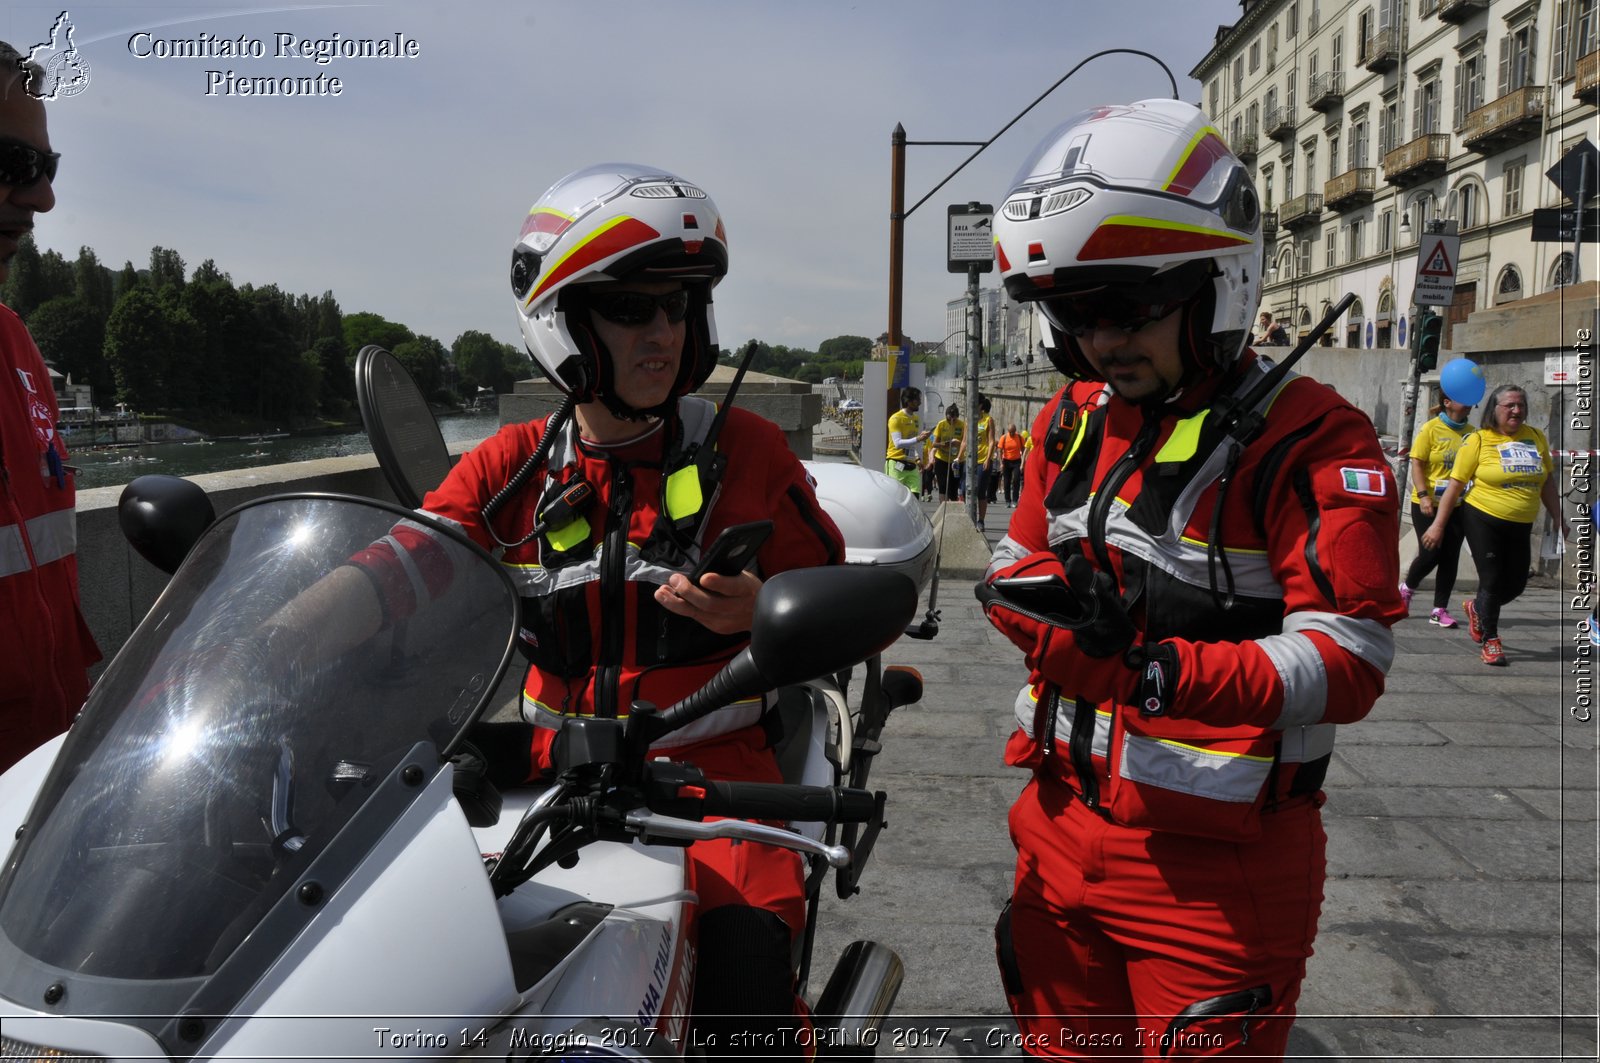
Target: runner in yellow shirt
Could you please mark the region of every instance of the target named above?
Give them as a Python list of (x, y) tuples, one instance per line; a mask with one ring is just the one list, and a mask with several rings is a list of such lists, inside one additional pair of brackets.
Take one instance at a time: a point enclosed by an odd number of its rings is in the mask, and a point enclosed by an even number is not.
[(921, 429), (920, 418), (921, 394), (920, 389), (908, 386), (900, 390), (901, 409), (888, 418), (888, 440), (884, 472), (901, 483), (915, 496), (920, 492), (920, 462), (922, 445), (932, 432)]
[(1481, 643), (1484, 664), (1500, 666), (1507, 664), (1498, 631), (1500, 608), (1525, 590), (1531, 558), (1530, 531), (1542, 503), (1565, 539), (1570, 529), (1562, 511), (1545, 434), (1525, 423), (1529, 407), (1526, 391), (1517, 385), (1500, 385), (1488, 398), (1480, 430), (1465, 440), (1459, 450), (1433, 522), (1423, 538), (1424, 547), (1437, 548), (1468, 481), (1474, 485), (1463, 506), (1464, 532), (1480, 576), (1477, 597), (1464, 603), (1473, 640)]

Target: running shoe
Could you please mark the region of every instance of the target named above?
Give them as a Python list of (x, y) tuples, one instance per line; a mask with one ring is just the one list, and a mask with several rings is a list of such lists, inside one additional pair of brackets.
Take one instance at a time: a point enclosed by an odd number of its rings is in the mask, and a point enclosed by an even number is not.
[(1457, 622), (1445, 607), (1436, 607), (1431, 610), (1429, 623), (1447, 629), (1457, 627)]
[(1475, 643), (1482, 643), (1484, 639), (1483, 630), (1474, 601), (1469, 599), (1463, 602), (1463, 607), (1468, 619), (1469, 634)]
[(1481, 658), (1486, 665), (1507, 667), (1507, 665), (1501, 641), (1498, 637), (1488, 637), (1482, 643)]
[(1414, 591), (1406, 583), (1402, 582), (1399, 586), (1399, 594), (1408, 616), (1409, 610)]

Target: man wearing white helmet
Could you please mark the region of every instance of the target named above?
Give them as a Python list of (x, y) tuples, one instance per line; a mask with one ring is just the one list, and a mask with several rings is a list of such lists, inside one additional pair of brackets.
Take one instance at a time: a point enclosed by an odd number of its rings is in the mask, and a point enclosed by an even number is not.
[(1396, 490), (1369, 420), (1332, 391), (1303, 376), (1269, 377), (1270, 363), (1247, 348), (1263, 259), (1257, 198), (1248, 174), (1201, 112), (1181, 101), (1151, 100), (1080, 113), (1046, 139), (1022, 168), (994, 221), (997, 258), (1010, 298), (1041, 305), (1049, 356), (1070, 381), (1038, 417), (1016, 512), (979, 590), (991, 622), (1024, 652), (1029, 670), (1006, 760), (1034, 774), (1009, 814), (1018, 860), (1013, 894), (995, 930), (1003, 982), (1030, 1052), (1068, 1058), (1283, 1054), (1320, 909), (1326, 845), (1318, 810), (1336, 725), (1361, 720), (1379, 696), (1394, 651), (1389, 626), (1399, 618)]
[[(540, 370), (567, 397), (555, 416), (506, 427), (465, 456), (421, 508), (458, 524), (482, 546), (498, 552), (523, 594), (522, 649), (529, 662), (522, 704), (532, 743), (519, 777), (551, 768), (551, 743), (562, 720), (574, 716), (626, 717), (636, 699), (667, 707), (699, 688), (746, 643), (761, 579), (787, 569), (843, 562), (843, 541), (778, 427), (752, 414), (689, 396), (710, 376), (718, 350), (710, 295), (728, 268), (727, 238), (717, 207), (698, 186), (662, 169), (606, 163), (568, 175), (545, 192), (526, 217), (513, 252), (511, 282), (526, 343)], [(699, 898), (699, 967), (693, 1008), (703, 1040), (714, 1048), (794, 1007), (790, 943), (805, 921), (800, 861), (786, 849), (725, 841), (695, 842), (689, 853)], [(712, 779), (782, 782), (761, 722), (761, 698), (720, 709), (658, 743), (654, 750), (695, 763)], [(687, 578), (703, 548), (726, 526), (763, 519), (774, 522), (752, 572)]]

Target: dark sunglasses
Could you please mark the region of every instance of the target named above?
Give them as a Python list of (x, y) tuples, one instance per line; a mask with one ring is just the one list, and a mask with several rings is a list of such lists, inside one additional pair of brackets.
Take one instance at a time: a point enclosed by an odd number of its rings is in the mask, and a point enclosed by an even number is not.
[(594, 313), (610, 323), (626, 327), (642, 327), (654, 322), (657, 309), (664, 312), (669, 323), (677, 324), (685, 320), (690, 302), (690, 293), (684, 288), (659, 295), (635, 291), (612, 291), (591, 293), (587, 297), (587, 304)]
[(38, 182), (42, 177), (54, 181), (60, 157), (59, 153), (41, 151), (19, 141), (0, 138), (0, 185), (6, 185), (16, 188), (26, 188)]
[(1041, 301), (1041, 308), (1046, 318), (1059, 330), (1079, 339), (1101, 327), (1109, 327), (1133, 334), (1153, 322), (1163, 319), (1189, 302), (1192, 297), (1154, 302), (1142, 299), (1138, 295), (1108, 290), (1093, 293), (1049, 298)]

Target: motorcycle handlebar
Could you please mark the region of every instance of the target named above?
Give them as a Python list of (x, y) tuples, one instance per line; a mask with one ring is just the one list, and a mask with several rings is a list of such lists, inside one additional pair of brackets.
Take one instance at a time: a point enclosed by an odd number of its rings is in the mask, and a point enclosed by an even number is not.
[(876, 805), (876, 796), (871, 792), (854, 788), (720, 781), (707, 781), (703, 808), (704, 814), (736, 818), (796, 821), (824, 821), (858, 823), (871, 822)]

